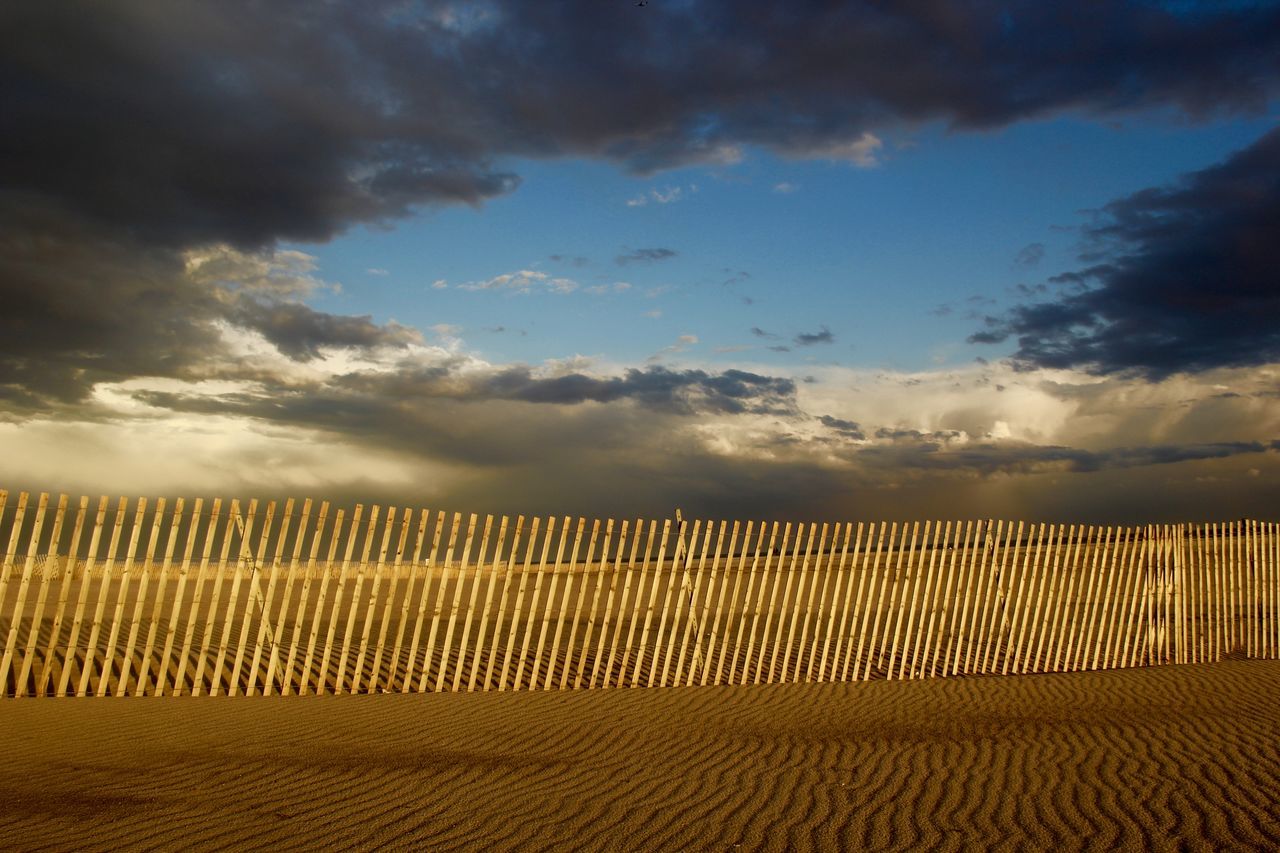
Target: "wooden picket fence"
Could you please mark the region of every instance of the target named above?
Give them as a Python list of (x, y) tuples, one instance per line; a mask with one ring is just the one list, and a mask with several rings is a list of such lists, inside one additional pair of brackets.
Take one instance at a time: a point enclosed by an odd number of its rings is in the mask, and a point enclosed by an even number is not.
[(350, 512), (322, 503), (158, 500), (35, 498), (0, 491), (0, 542), (8, 541), (0, 574), (0, 692), (8, 696), (291, 694), (548, 689), (830, 681), (1067, 671), (1220, 660), (1223, 656), (1275, 657), (1280, 646), (1280, 542), (1276, 524), (1255, 521), (1128, 527), (1030, 524), (999, 521), (816, 524), (502, 517), (356, 505)]

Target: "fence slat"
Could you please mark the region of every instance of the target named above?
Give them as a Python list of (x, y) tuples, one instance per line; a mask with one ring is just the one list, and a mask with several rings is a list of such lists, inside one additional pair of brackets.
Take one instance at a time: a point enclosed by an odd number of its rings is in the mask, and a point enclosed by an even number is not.
[[(350, 692), (355, 693), (361, 691), (361, 678), (364, 673), (364, 663), (369, 652), (373, 624), (386, 565), (386, 558), (395, 527), (397, 508), (392, 506), (388, 508), (383, 527), (383, 533), (373, 571), (373, 579), (366, 604), (360, 601), (358, 593), (353, 597), (352, 603), (353, 611), (357, 612), (363, 604), (365, 613), (361, 629), (357, 657), (352, 672)], [(370, 673), (370, 682), (376, 679), (376, 671)], [(370, 534), (375, 532), (371, 525)]]
[(1040, 671), (1040, 657), (1046, 632), (1053, 607), (1053, 593), (1059, 572), (1060, 562), (1060, 548), (1063, 525), (1051, 525), (1048, 545), (1042, 567), (1040, 587), (1031, 621), (1031, 631), (1021, 671)]
[(536, 688), (537, 677), (536, 666), (542, 660), (543, 640), (548, 629), (550, 616), (552, 609), (556, 610), (555, 622), (556, 628), (548, 654), (546, 677), (543, 686), (543, 690), (551, 690), (557, 661), (558, 648), (563, 634), (565, 607), (571, 596), (573, 579), (573, 571), (584, 531), (585, 519), (579, 517), (574, 536), (574, 540), (569, 565), (566, 570), (565, 586), (562, 599), (557, 598), (557, 582), (561, 575), (561, 561), (570, 519), (565, 516), (561, 538), (547, 600), (547, 616), (544, 620), (537, 653), (535, 657), (535, 672), (532, 679), (532, 687)]
[(237, 541), (236, 558), (231, 567), (231, 583), (225, 614), (220, 622), (216, 622), (212, 612), (210, 616), (210, 626), (220, 624), (222, 628), (210, 672), (209, 695), (216, 696), (220, 688), (222, 668), (229, 648), (235, 610), (242, 580), (244, 556), (247, 547), (245, 541), (253, 526), (252, 522), (256, 520), (257, 502), (254, 498), (248, 506), (248, 524), (241, 517), (238, 503), (233, 501), (224, 536), (223, 558), (220, 562), (221, 575), (227, 573), (229, 567), (227, 561), (228, 549), (233, 541)]
[[(0, 694), (6, 693), (7, 677), (16, 652), (17, 639), (28, 593), (36, 562), (36, 555), (50, 496), (46, 493), (40, 493), (34, 525), (30, 535), (28, 549), (2, 656), (0, 660)], [(21, 519), (17, 518), (14, 526), (15, 538), (21, 527)], [(10, 570), (7, 563), (3, 568), (2, 575), (7, 579)], [(0, 608), (4, 603), (3, 589), (0, 589)]]
[[(571, 671), (572, 655), (577, 637), (577, 632), (583, 612), (591, 567), (600, 533), (600, 520), (596, 518), (593, 522), (587, 552), (584, 558), (582, 579), (579, 585), (579, 594), (576, 602), (567, 644), (568, 653), (560, 684), (560, 690), (567, 689), (569, 675)], [(590, 634), (594, 623), (596, 602), (598, 602), (604, 573), (602, 567), (597, 573), (597, 582), (594, 590), (592, 603), (588, 619), (587, 631), (583, 641), (582, 648), (578, 655), (578, 665), (575, 677), (575, 685), (580, 683), (590, 647)], [(605, 546), (607, 553), (607, 540)]]
[[(180, 695), (185, 683), (185, 675), (190, 659), (206, 582), (211, 553), (215, 543), (218, 523), (221, 516), (222, 498), (216, 498), (212, 503), (200, 565), (197, 574), (196, 587), (194, 592), (184, 635), (183, 645), (179, 655), (173, 683), (173, 695)], [(199, 672), (204, 667), (202, 662), (193, 671), (193, 681), (191, 692), (194, 695), (200, 682)], [(204, 649), (208, 647), (206, 639), (200, 649), (200, 660), (204, 660)], [(210, 631), (213, 625), (209, 621)]]
[[(924, 570), (925, 559), (924, 552), (927, 547), (931, 551), (932, 520), (926, 520), (918, 552), (915, 547), (915, 530), (913, 526), (912, 543), (912, 556), (908, 571), (912, 580), (911, 587), (910, 602), (906, 605), (907, 597), (904, 593), (903, 601), (906, 606), (905, 645), (901, 651), (901, 660), (898, 665), (897, 680), (903, 680), (908, 666), (912, 649), (912, 634), (920, 604), (922, 588), (927, 587), (932, 576)], [(889, 668), (891, 678), (899, 649), (899, 636), (896, 631)], [(899, 620), (900, 626), (902, 621), (901, 616)]]
[(187, 533), (187, 539), (179, 572), (178, 582), (174, 595), (174, 600), (167, 625), (164, 644), (157, 669), (153, 695), (158, 696), (164, 695), (172, 661), (172, 655), (177, 643), (177, 634), (181, 619), (181, 614), (189, 581), (191, 562), (196, 544), (203, 507), (203, 498), (197, 498), (192, 507)]
[[(489, 690), (501, 646), (502, 630), (512, 579), (512, 565), (517, 563), (521, 536), (524, 530), (524, 516), (519, 514), (511, 547), (504, 567), (502, 592), (500, 596), (499, 610), (495, 621), (491, 647), (483, 689)], [(501, 690), (502, 680), (498, 683)], [(513, 636), (509, 629), (508, 635)]]
[[(68, 501), (67, 495), (60, 494), (55, 514), (55, 520), (46, 557), (44, 569), (40, 574), (39, 589), (20, 671), (17, 678), (15, 696), (25, 696), (27, 683), (33, 667), (39, 636), (39, 630), (44, 620), (44, 613), (47, 602), (50, 584), (50, 574), (57, 571), (59, 544)], [(13, 626), (18, 625), (18, 619), (14, 619)], [(22, 605), (18, 605), (19, 617)], [(33, 536), (33, 543), (39, 538)]]
[[(411, 608), (414, 601), (425, 602), (427, 594), (427, 582), (424, 574), (422, 589), (415, 594), (418, 575), (421, 568), (421, 556), (430, 515), (429, 509), (423, 508), (419, 514), (419, 523), (414, 546), (414, 553), (410, 561), (409, 575), (406, 580), (406, 590), (402, 600), (400, 618), (397, 626), (396, 637), (391, 656), (385, 692), (396, 692), (396, 678), (400, 669), (401, 652), (408, 624), (413, 613)], [(407, 669), (411, 669), (413, 655), (411, 653), (405, 665)], [(409, 681), (409, 674), (402, 681), (402, 691)]]
[[(527, 689), (533, 690), (538, 689), (538, 677), (543, 661), (543, 649), (547, 639), (547, 631), (552, 620), (552, 608), (556, 603), (556, 590), (561, 570), (561, 563), (564, 559), (564, 547), (568, 542), (568, 531), (571, 519), (566, 515), (561, 522), (561, 534), (556, 545), (556, 558), (547, 585), (547, 598), (544, 603), (542, 619), (536, 619), (536, 604), (541, 587), (541, 582), (545, 577), (545, 560), (538, 568), (538, 577), (534, 582), (534, 608), (530, 611), (529, 628), (534, 628), (534, 621), (538, 622), (538, 645), (535, 649), (529, 672), (529, 685)], [(547, 544), (550, 544), (550, 536), (554, 527), (554, 519), (548, 521), (547, 530)], [(521, 658), (525, 657), (528, 652), (521, 652)], [(547, 556), (547, 552), (543, 551), (543, 557)], [(531, 636), (526, 634), (526, 640)]]
[[(365, 690), (369, 693), (377, 692), (382, 670), (382, 663), (396, 598), (396, 593), (400, 585), (401, 566), (413, 510), (409, 507), (403, 507), (401, 513), (400, 533), (397, 537), (391, 565), (387, 569), (389, 586), (386, 595), (379, 626), (378, 633)], [(396, 667), (394, 659), (389, 665), (387, 685), (393, 676)], [(388, 518), (389, 523), (394, 520), (394, 512)], [(377, 595), (373, 594), (370, 601), (376, 600)], [(388, 689), (384, 684), (383, 693)]]
[[(540, 635), (545, 638), (545, 620), (538, 616), (549, 554), (556, 525), (556, 516), (549, 516), (543, 537), (543, 546), (540, 556), (538, 569), (535, 575), (531, 599), (525, 621), (525, 632), (522, 639), (522, 646), (512, 689), (520, 690), (522, 683), (527, 685), (527, 689), (532, 689), (536, 681), (536, 670), (539, 659), (535, 656), (531, 661), (529, 653), (532, 646), (532, 639), (535, 626), (541, 628)], [(566, 516), (560, 532), (560, 542), (556, 562), (562, 558), (569, 520)], [(531, 675), (527, 683), (523, 681), (526, 664), (530, 664)]]
[[(641, 620), (641, 608), (644, 601), (644, 582), (647, 574), (653, 542), (656, 532), (656, 520), (650, 520), (642, 558), (636, 580), (635, 593), (631, 601), (626, 640), (622, 651), (616, 683), (618, 687), (625, 686), (628, 666), (631, 661), (631, 655), (636, 629)], [(641, 522), (637, 520), (636, 540), (633, 544), (633, 559), (635, 551), (635, 546), (639, 544)], [(634, 558), (628, 569), (629, 577)], [(654, 587), (656, 592), (656, 582)]]
[[(59, 642), (72, 587), (77, 576), (79, 547), (88, 511), (89, 499), (86, 495), (79, 498), (79, 506), (67, 555), (66, 570), (61, 574), (56, 609), (37, 682), (36, 695), (45, 696), (52, 681), (54, 669), (59, 663), (56, 658), (56, 654), (59, 649)], [(70, 665), (66, 657), (60, 662), (60, 668), (64, 669)], [(81, 572), (81, 580), (82, 586), (86, 581)], [(0, 505), (5, 500), (0, 496)]]
[[(153, 521), (139, 580), (134, 610), (129, 622), (129, 630), (123, 652), (117, 690), (114, 695), (124, 696), (128, 694), (128, 682), (133, 663), (132, 656), (139, 632), (146, 600), (146, 594), (149, 584), (154, 552), (157, 546), (162, 525), (165, 505), (165, 499), (161, 498), (156, 501), (153, 512)], [(126, 585), (122, 584), (122, 592), (120, 598), (120, 607), (117, 611), (117, 622), (123, 617), (125, 600), (124, 589)], [(126, 577), (131, 567), (126, 563)], [(114, 648), (113, 644), (109, 644), (109, 649)]]
[[(247, 675), (246, 695), (255, 695), (257, 678), (265, 644), (269, 657), (268, 667), (263, 682), (263, 695), (270, 695), (275, 675), (280, 669), (279, 655), (284, 623), (285, 608), (290, 593), (285, 593), (278, 612), (273, 615), (272, 610), (283, 556), (292, 523), (295, 500), (289, 497), (286, 502), (284, 516), (270, 568), (267, 588), (264, 594), (259, 587), (263, 568), (260, 561), (256, 564), (251, 592), (256, 599), (259, 625), (254, 644), (254, 651)], [(295, 546), (300, 545), (303, 531), (300, 524), (299, 532), (295, 536)], [(291, 586), (287, 579), (286, 588)]]
[[(936, 613), (936, 601), (941, 582), (937, 574), (937, 558), (940, 551), (945, 549), (951, 528), (951, 522), (938, 522), (933, 528), (931, 537), (927, 523), (925, 540), (929, 548), (928, 566), (925, 570), (925, 582), (918, 623), (910, 657), (904, 652), (901, 666), (905, 669), (909, 666), (910, 678), (914, 679), (923, 675), (923, 668), (928, 662), (928, 642), (931, 637), (932, 627)], [(900, 669), (899, 680), (904, 676)], [(945, 550), (943, 555), (945, 562)]]
[[(24, 519), (29, 497), (28, 493), (20, 492), (11, 531), (9, 542), (0, 565), (0, 612), (2, 612), (12, 572), (15, 566)], [(3, 521), (3, 511), (7, 503), (8, 491), (0, 494), (0, 521)], [(0, 680), (0, 692), (3, 692), (3, 682)]]
[[(467, 652), (470, 633), (483, 574), (488, 576), (490, 595), (492, 591), (492, 579), (496, 570), (496, 562), (502, 547), (506, 529), (506, 519), (504, 515), (501, 520), (498, 540), (495, 546), (494, 564), (488, 574), (484, 573), (484, 566), (493, 519), (493, 515), (487, 515), (481, 542), (481, 549), (476, 562), (476, 569), (462, 634), (459, 644), (460, 651), (452, 687), (454, 691), (459, 690)], [(483, 644), (482, 636), (477, 644), (469, 683), (474, 683), (476, 669), (479, 662), (479, 649)]]
[[(536, 610), (537, 583), (535, 580), (535, 601), (530, 603), (527, 616), (523, 610), (525, 597), (530, 577), (530, 571), (537, 541), (540, 519), (535, 517), (531, 527), (529, 540), (517, 590), (516, 600), (513, 608), (506, 652), (498, 690), (504, 690), (507, 684), (507, 678), (522, 617), (524, 621), (525, 631), (522, 648), (511, 685), (511, 690), (518, 690), (527, 656), (533, 622), (532, 615)], [(539, 577), (544, 569), (554, 526), (554, 516), (548, 516), (548, 529), (543, 534), (540, 568), (537, 573)]]
[[(804, 596), (806, 580), (808, 576), (810, 591), (816, 586), (816, 566), (813, 572), (809, 572), (809, 563), (813, 548), (816, 528), (816, 524), (811, 523), (797, 580), (794, 609), (790, 613), (787, 638), (783, 651), (783, 657), (779, 673), (781, 681), (787, 682), (791, 655), (802, 608), (806, 615), (806, 626), (808, 618), (808, 608), (812, 604), (807, 604)], [(827, 528), (824, 524), (821, 538), (825, 538)], [(820, 552), (823, 540), (819, 538), (818, 543)], [(800, 661), (799, 655), (803, 653), (798, 651), (797, 662), (798, 666)], [(797, 547), (800, 537), (798, 532), (797, 537)], [(784, 600), (784, 613), (787, 607)], [(781, 622), (778, 633), (781, 634)]]
[[(478, 514), (470, 513), (468, 521), (468, 525), (460, 563), (455, 575), (454, 596), (451, 603), (446, 629), (441, 648), (441, 660), (434, 687), (436, 693), (443, 690), (452, 650), (452, 641), (461, 607), (463, 591), (466, 584), (468, 565), (478, 521)], [(452, 559), (447, 561), (452, 567)], [(459, 661), (461, 665), (461, 651)]]
[[(347, 686), (346, 676), (355, 637), (355, 626), (361, 610), (363, 588), (369, 569), (369, 560), (377, 529), (377, 523), (381, 513), (381, 505), (374, 504), (371, 508), (368, 523), (362, 538), (363, 546), (357, 566), (349, 607), (346, 612), (347, 619), (343, 631), (343, 637), (337, 665), (334, 687), (334, 694), (341, 694)], [(353, 545), (355, 540), (359, 526), (353, 521), (349, 534)], [(339, 604), (335, 599), (335, 613)], [(349, 691), (354, 692), (354, 682)], [(344, 566), (343, 579), (347, 573)]]
[[(192, 695), (199, 695), (205, 688), (203, 675), (214, 651), (213, 635), (218, 622), (216, 618), (220, 602), (221, 591), (227, 575), (227, 561), (236, 528), (233, 517), (240, 515), (239, 500), (233, 499), (230, 503), (227, 516), (223, 525), (219, 557), (214, 569), (214, 585), (205, 621), (205, 631), (203, 635), (196, 670), (193, 676)], [(217, 506), (215, 504), (215, 520)]]
[(1033, 646), (1038, 619), (1052, 555), (1056, 532), (1056, 526), (1051, 524), (1046, 528), (1042, 523), (1038, 529), (1038, 535), (1034, 558), (1031, 565), (1027, 597), (1025, 601), (1026, 609), (1022, 612), (1014, 653), (1013, 672), (1018, 673), (1025, 673)]
[[(817, 681), (823, 683), (826, 679), (826, 667), (832, 639), (843, 635), (844, 617), (848, 611), (848, 594), (843, 606), (841, 606), (841, 588), (843, 584), (847, 590), (852, 590), (852, 571), (846, 571), (849, 544), (852, 531), (852, 524), (846, 521), (841, 539), (841, 553), (839, 562), (835, 572), (836, 583), (832, 593), (832, 597), (819, 665)], [(837, 638), (836, 656), (838, 660), (839, 647)], [(837, 628), (837, 615), (840, 616), (839, 628)], [(862, 531), (859, 526), (859, 536)]]
[[(344, 553), (340, 570), (336, 578), (337, 582), (327, 626), (325, 641), (318, 667), (316, 693), (326, 693), (328, 682), (328, 667), (337, 637), (337, 630), (342, 612), (342, 605), (352, 556), (358, 537), (364, 505), (357, 503), (353, 511), (346, 535)], [(342, 527), (342, 513), (339, 512), (335, 527), (334, 545), (338, 545), (339, 533)], [(333, 687), (335, 695), (340, 692), (336, 666)], [(324, 596), (323, 585), (320, 596)], [(331, 561), (334, 552), (331, 547)]]
[[(872, 596), (884, 535), (887, 529), (887, 523), (882, 521), (877, 524), (873, 523), (868, 531), (866, 552), (862, 555), (857, 597), (853, 614), (854, 618), (850, 625), (849, 644), (840, 680), (844, 681), (848, 679), (848, 672), (852, 665), (854, 680), (857, 680), (865, 637), (870, 621), (870, 612), (872, 605)], [(870, 565), (867, 564), (867, 554), (874, 546), (875, 554)], [(854, 632), (859, 636), (856, 651), (853, 643)]]
[[(780, 586), (783, 579), (788, 573), (784, 568), (787, 552), (787, 546), (792, 526), (791, 522), (786, 522), (783, 529), (783, 536), (779, 551), (779, 558), (777, 567), (773, 574), (773, 579), (765, 621), (762, 645), (753, 683), (761, 683), (766, 652), (765, 643), (769, 636), (773, 615), (776, 611), (777, 595)], [(770, 560), (773, 550), (771, 536), (770, 551), (766, 556), (764, 571), (764, 579), (769, 577)], [(755, 640), (754, 625), (751, 640)], [(751, 649), (749, 645), (748, 660), (751, 656)]]
[[(671, 532), (671, 519), (664, 519), (663, 529), (655, 562), (651, 589), (640, 638), (640, 642), (633, 665), (632, 686), (639, 686), (642, 667), (647, 663), (649, 667), (649, 675), (648, 686), (652, 686), (657, 670), (656, 663), (657, 651), (660, 647), (662, 624), (665, 620), (672, 590), (675, 584), (675, 573), (674, 563), (668, 583), (654, 644), (655, 653), (646, 658), (646, 654), (649, 650), (649, 640), (653, 617), (658, 614), (656, 603), (658, 592), (661, 588), (660, 580), (664, 565), (667, 545)], [(679, 542), (682, 547), (684, 536), (684, 522), (680, 523), (679, 530)]]
[(1145, 547), (1145, 541), (1139, 529), (1130, 530), (1124, 557), (1118, 569), (1119, 574), (1116, 599), (1112, 611), (1112, 623), (1108, 628), (1107, 667), (1111, 668), (1123, 666), (1122, 650), (1127, 633), (1129, 621), (1126, 613), (1130, 611), (1126, 606), (1135, 595), (1140, 569), (1139, 555)]
[(945, 574), (945, 581), (941, 601), (938, 607), (938, 629), (936, 634), (933, 629), (932, 616), (929, 631), (932, 658), (925, 654), (930, 666), (929, 673), (931, 678), (936, 675), (939, 662), (943, 663), (945, 675), (945, 663), (949, 646), (943, 643), (952, 614), (952, 591), (955, 578), (955, 566), (957, 559), (962, 553), (962, 543), (969, 540), (972, 522), (965, 522), (962, 540), (962, 525), (957, 521), (954, 528), (954, 537), (947, 556), (947, 566)]
[[(865, 576), (864, 572), (859, 571), (860, 551), (865, 524), (858, 522), (856, 530), (852, 556), (845, 585), (845, 596), (836, 633), (836, 644), (832, 653), (831, 666), (832, 680), (836, 680), (836, 671), (840, 664), (845, 647), (845, 641), (847, 636), (851, 647), (853, 633), (856, 629), (856, 614), (860, 601), (854, 598), (855, 585), (854, 575), (860, 576), (857, 586), (860, 596), (862, 580)], [(871, 528), (867, 527), (868, 543), (871, 536)], [(846, 670), (842, 669), (840, 680), (844, 679)], [(844, 566), (845, 555), (842, 553), (842, 571)], [(846, 529), (846, 545), (848, 536), (848, 529)]]
[[(322, 501), (318, 513), (306, 564), (298, 570), (302, 573), (302, 585), (293, 622), (293, 629), (289, 648), (283, 668), (281, 694), (287, 696), (292, 694), (295, 670), (294, 665), (301, 650), (302, 636), (311, 602), (311, 589), (316, 570), (316, 561), (328, 520), (329, 501)], [(293, 561), (295, 569), (300, 555), (299, 548), (305, 534), (312, 502), (309, 497), (304, 504), (303, 517), (299, 530), (298, 543), (295, 547)], [(298, 674), (298, 694), (304, 693), (305, 666)], [(321, 612), (318, 608), (313, 615), (313, 622), (318, 620)]]
[[(716, 544), (706, 588), (706, 599), (694, 625), (693, 647), (686, 686), (692, 686), (698, 679), (698, 672), (702, 671), (702, 680), (705, 684), (716, 641), (715, 630), (728, 586), (728, 563), (721, 562), (727, 525), (726, 520), (721, 520), (717, 532)], [(679, 683), (679, 667), (684, 661), (683, 642), (675, 680)], [(714, 609), (710, 603), (717, 587), (719, 591), (719, 600)], [(705, 634), (707, 638), (706, 652), (704, 656), (703, 638)], [(708, 522), (708, 536), (712, 523)], [(719, 573), (717, 582), (717, 568)]]
[[(621, 620), (631, 588), (632, 570), (638, 545), (642, 534), (641, 523), (638, 519), (632, 531), (632, 542), (622, 592), (618, 598), (616, 610), (611, 606), (607, 606), (605, 620), (606, 626), (601, 635), (601, 653), (598, 660), (603, 658), (603, 643), (606, 635), (611, 636), (609, 653), (603, 676), (602, 686), (607, 687), (613, 678), (614, 664), (622, 631)], [(613, 600), (613, 587), (616, 583), (616, 575), (621, 573), (621, 563), (625, 547), (629, 521), (624, 519), (615, 560), (615, 579), (611, 585), (610, 600), (611, 605)], [(594, 687), (596, 674), (594, 670), (589, 686)], [(617, 612), (617, 617), (611, 619), (611, 614)], [(612, 631), (607, 630), (611, 625)]]
[[(493, 611), (493, 592), (498, 583), (498, 566), (502, 560), (502, 549), (507, 540), (507, 516), (502, 516), (498, 524), (498, 541), (493, 548), (493, 561), (489, 568), (488, 583), (485, 587), (484, 609), (480, 611), (480, 628), (476, 634), (476, 647), (471, 659), (471, 674), (467, 679), (467, 692), (469, 693), (476, 689), (476, 679), (480, 672), (480, 661), (484, 656), (485, 637), (489, 627), (489, 613)], [(462, 647), (466, 647), (466, 638), (462, 639)]]
[[(145, 498), (139, 498), (135, 504), (134, 515), (134, 523), (130, 536), (117, 595), (117, 603), (105, 646), (103, 651), (102, 668), (94, 690), (96, 695), (101, 697), (106, 695), (114, 668), (115, 650), (123, 620), (124, 609), (131, 579), (134, 558), (141, 531), (143, 519), (147, 503)], [(109, 594), (111, 583), (111, 572), (109, 568), (105, 573), (103, 584), (103, 592)], [(91, 630), (91, 645), (96, 648), (96, 639), (100, 634), (99, 619), (95, 618), (96, 633)], [(100, 597), (101, 615), (105, 616), (105, 603)]]
[[(603, 648), (605, 627), (602, 623), (597, 644), (599, 648), (593, 656), (590, 652), (593, 635), (598, 618), (603, 620), (610, 609), (607, 603), (604, 615), (598, 609), (603, 594), (606, 574), (610, 577), (609, 596), (608, 601), (612, 601), (613, 591), (618, 573), (608, 571), (609, 550), (614, 530), (614, 519), (610, 518), (605, 521), (604, 537), (602, 541), (596, 585), (593, 596), (582, 646), (583, 650), (579, 660), (579, 665), (574, 682), (574, 689), (580, 688), (586, 675), (586, 667), (589, 660), (592, 666), (591, 682), (593, 686), (595, 673)], [(596, 533), (593, 529), (593, 546)]]
[[(752, 609), (754, 585), (758, 576), (756, 568), (758, 564), (761, 544), (763, 543), (767, 524), (761, 521), (752, 555), (748, 578), (748, 584), (744, 595), (742, 609), (737, 630), (735, 634), (734, 649), (727, 678), (729, 684), (745, 682), (745, 672), (748, 664), (744, 664), (743, 674), (736, 683), (734, 679), (738, 670), (738, 661), (743, 639), (746, 635), (748, 618), (752, 619), (752, 635), (759, 608)], [(746, 553), (750, 538), (751, 521), (749, 520), (745, 536), (741, 564), (746, 562)], [(776, 533), (777, 523), (773, 524), (773, 533)], [(719, 671), (715, 683), (719, 685)], [(764, 589), (762, 580), (760, 589)], [(723, 653), (720, 662), (723, 664)], [(740, 563), (740, 573), (743, 568)]]
[[(175, 501), (170, 529), (163, 559), (158, 571), (159, 577), (138, 674), (138, 687), (135, 695), (145, 695), (151, 663), (151, 657), (158, 634), (168, 581), (171, 574), (172, 559), (176, 548), (185, 502), (184, 498), (179, 498)], [(158, 695), (158, 685), (163, 679), (163, 672), (157, 672), (156, 684), (151, 686), (152, 695)]]
[(241, 560), (238, 564), (237, 577), (246, 576), (247, 588), (240, 635), (228, 682), (228, 695), (236, 696), (240, 689), (240, 675), (247, 651), (248, 640), (251, 634), (254, 615), (258, 615), (260, 627), (266, 622), (259, 582), (260, 569), (264, 562), (275, 515), (276, 501), (269, 501), (256, 553), (249, 550), (249, 536), (247, 531), (242, 533), (240, 546), (247, 559)]
[[(885, 677), (891, 679), (897, 659), (898, 647), (905, 622), (913, 611), (909, 611), (909, 598), (918, 588), (918, 575), (915, 571), (916, 546), (919, 534), (919, 520), (912, 523), (910, 540), (908, 545), (905, 524), (903, 531), (903, 544), (905, 548), (905, 555), (899, 550), (898, 566), (901, 571), (895, 571), (895, 593), (901, 585), (901, 591), (895, 615), (893, 600), (890, 601), (890, 619), (893, 623), (893, 638), (889, 640), (889, 623), (886, 622), (885, 641), (889, 654), (889, 662)], [(885, 660), (883, 650), (879, 661)], [(899, 585), (898, 575), (902, 577)]]
[(1087, 635), (1092, 626), (1093, 603), (1096, 593), (1097, 573), (1101, 551), (1099, 547), (1099, 528), (1091, 525), (1087, 527), (1083, 535), (1085, 542), (1090, 545), (1090, 556), (1087, 573), (1082, 579), (1078, 602), (1072, 613), (1064, 655), (1063, 665), (1068, 672), (1078, 669), (1077, 657), (1080, 649), (1087, 645)]
[(965, 653), (973, 642), (968, 626), (971, 620), (972, 603), (975, 589), (980, 588), (982, 564), (979, 558), (987, 536), (987, 520), (975, 519), (971, 534), (967, 532), (963, 549), (958, 558), (958, 573), (955, 597), (953, 601), (954, 612), (945, 635), (947, 646), (943, 656), (942, 675), (952, 675), (959, 673)]
[[(679, 535), (679, 546), (673, 559), (670, 583), (676, 589), (675, 598), (675, 610), (670, 624), (661, 674), (658, 681), (659, 686), (667, 686), (667, 681), (676, 646), (676, 639), (683, 633), (686, 637), (689, 623), (685, 621), (684, 605), (694, 592), (695, 586), (690, 570), (699, 533), (701, 529), (701, 519), (695, 519), (686, 548), (683, 535)], [(655, 665), (661, 646), (655, 643)], [(694, 617), (692, 600), (690, 603), (689, 620)], [(705, 546), (702, 552), (704, 561), (706, 551)], [(666, 624), (665, 609), (662, 623)], [(681, 580), (676, 584), (677, 573)], [(708, 536), (710, 527), (708, 523)]]
[[(432, 538), (432, 542), (427, 562), (419, 604), (406, 665), (406, 674), (400, 691), (406, 693), (412, 690), (414, 670), (417, 660), (417, 652), (423, 631), (433, 578), (440, 577), (439, 585), (443, 590), (443, 574), (439, 570), (439, 550), (446, 518), (446, 513), (442, 510), (437, 512)], [(424, 691), (426, 680), (429, 676), (430, 653), (423, 665), (423, 672), (419, 686), (419, 692)]]

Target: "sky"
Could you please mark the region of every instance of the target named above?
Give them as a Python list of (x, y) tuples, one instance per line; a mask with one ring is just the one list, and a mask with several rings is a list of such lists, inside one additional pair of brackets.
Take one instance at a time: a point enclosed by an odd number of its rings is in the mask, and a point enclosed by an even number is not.
[(310, 497), (498, 513), (799, 519), (1008, 518), (1097, 524), (1277, 517), (1280, 474), (1280, 4), (1263, 2), (952, 2), (747, 4), (704, 0), (622, 2), (11, 2), (0, 8), (0, 394), (0, 487), (96, 494)]

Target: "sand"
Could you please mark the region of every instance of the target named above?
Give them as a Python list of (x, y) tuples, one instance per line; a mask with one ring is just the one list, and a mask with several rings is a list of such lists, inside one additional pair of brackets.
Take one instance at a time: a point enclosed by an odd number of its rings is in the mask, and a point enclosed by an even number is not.
[(546, 692), (295, 697), (46, 699), (0, 701), (0, 839), (17, 849), (200, 848), (632, 849), (1277, 849), (1280, 838), (1280, 661), (1227, 661), (1219, 663), (1065, 674), (916, 681)]

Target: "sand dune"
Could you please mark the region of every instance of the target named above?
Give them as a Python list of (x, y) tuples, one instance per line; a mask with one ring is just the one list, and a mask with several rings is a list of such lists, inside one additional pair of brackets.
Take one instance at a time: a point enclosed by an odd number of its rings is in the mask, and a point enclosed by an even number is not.
[(420, 849), (1083, 849), (1276, 849), (1280, 837), (1280, 662), (1228, 661), (1212, 664), (1006, 678), (632, 690), (312, 697), (62, 700), (0, 703), (0, 837), (22, 849), (318, 847), (411, 846)]

